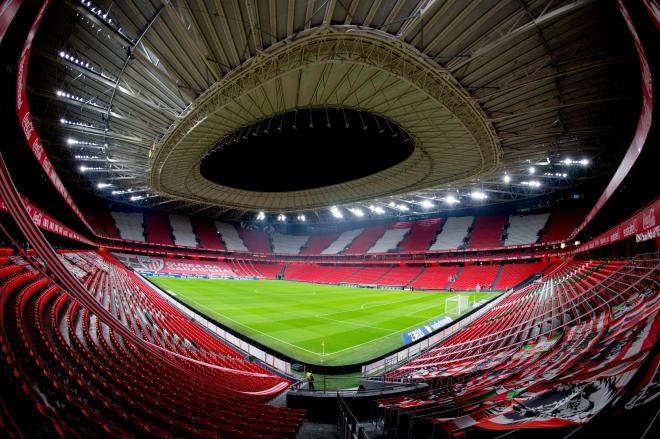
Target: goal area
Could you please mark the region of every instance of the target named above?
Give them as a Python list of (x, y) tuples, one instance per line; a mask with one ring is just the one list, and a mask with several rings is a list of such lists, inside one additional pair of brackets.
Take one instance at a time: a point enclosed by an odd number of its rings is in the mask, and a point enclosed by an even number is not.
[(469, 308), (469, 300), (467, 296), (463, 295), (454, 295), (446, 298), (445, 303), (445, 314), (450, 313), (450, 314), (459, 315), (465, 313)]

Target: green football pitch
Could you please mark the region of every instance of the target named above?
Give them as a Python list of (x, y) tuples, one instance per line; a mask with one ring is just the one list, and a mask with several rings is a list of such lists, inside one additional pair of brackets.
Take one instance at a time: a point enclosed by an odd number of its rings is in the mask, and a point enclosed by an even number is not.
[(301, 361), (313, 364), (342, 365), (367, 361), (404, 345), (402, 334), (429, 323), (446, 315), (454, 319), (458, 316), (458, 306), (452, 300), (445, 311), (445, 299), (459, 294), (468, 296), (469, 310), (475, 302), (496, 297), (495, 293), (414, 292), (398, 290), (370, 289), (280, 281), (252, 280), (186, 279), (178, 278), (152, 277), (151, 281), (198, 311), (266, 346)]

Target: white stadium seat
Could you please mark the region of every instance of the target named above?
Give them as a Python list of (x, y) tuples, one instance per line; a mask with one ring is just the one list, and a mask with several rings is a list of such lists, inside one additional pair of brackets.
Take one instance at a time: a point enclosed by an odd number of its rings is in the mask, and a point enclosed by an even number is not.
[(442, 229), (441, 233), (437, 236), (435, 241), (428, 250), (447, 250), (459, 248), (463, 243), (469, 228), (472, 225), (474, 218), (473, 216), (465, 216), (463, 217), (448, 217)]
[(121, 237), (124, 239), (138, 241), (145, 241), (143, 221), (143, 213), (133, 213), (112, 211), (111, 213)]
[(348, 245), (365, 229), (362, 228), (350, 230), (344, 232), (331, 244), (326, 249), (321, 252), (321, 254), (337, 254), (341, 252)]
[(282, 254), (299, 254), (301, 250), (305, 245), (309, 239), (309, 235), (296, 235), (282, 234), (278, 232), (271, 233), (271, 238), (273, 253)]
[(238, 233), (236, 229), (233, 225), (217, 221), (215, 223), (216, 229), (220, 234), (221, 238), (226, 246), (227, 250), (234, 251), (243, 251), (247, 252), (248, 250)]
[(509, 221), (509, 226), (507, 230), (507, 236), (504, 243), (505, 246), (517, 245), (535, 243), (538, 239), (538, 234), (544, 227), (548, 220), (550, 213), (544, 213), (546, 214), (532, 215), (510, 216)]
[(170, 224), (172, 228), (174, 239), (176, 245), (196, 247), (198, 245), (197, 240), (190, 221), (190, 218), (186, 216), (170, 214), (169, 216)]
[(366, 253), (383, 253), (397, 248), (399, 243), (400, 243), (410, 230), (410, 228), (398, 228), (387, 230), (374, 244)]

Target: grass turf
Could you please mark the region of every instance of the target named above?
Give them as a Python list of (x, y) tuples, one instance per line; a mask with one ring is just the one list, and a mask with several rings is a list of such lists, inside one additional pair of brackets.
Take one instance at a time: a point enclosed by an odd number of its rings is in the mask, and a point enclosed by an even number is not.
[[(445, 299), (458, 294), (468, 295), (470, 304), (480, 300), (493, 298), (496, 293), (438, 293), (359, 288), (280, 281), (257, 280), (183, 279), (178, 278), (152, 277), (153, 282), (203, 314), (265, 345), (300, 361), (313, 364), (342, 365), (364, 362), (404, 345), (402, 334), (446, 315), (456, 319), (456, 305), (451, 304), (445, 315)], [(325, 349), (320, 345), (325, 340)]]

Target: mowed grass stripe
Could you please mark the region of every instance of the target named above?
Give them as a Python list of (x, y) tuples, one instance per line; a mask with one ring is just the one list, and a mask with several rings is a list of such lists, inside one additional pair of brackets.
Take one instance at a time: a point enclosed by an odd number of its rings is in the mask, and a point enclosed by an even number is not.
[[(403, 345), (403, 333), (440, 318), (444, 315), (445, 299), (458, 294), (468, 295), (471, 302), (494, 297), (495, 293), (444, 293), (412, 292), (397, 290), (380, 290), (280, 281), (246, 281), (207, 279), (185, 279), (157, 277), (150, 279), (166, 290), (174, 292), (177, 297), (202, 313), (263, 344), (301, 361), (316, 364), (339, 365), (367, 361)], [(325, 340), (325, 356), (321, 356), (321, 340)], [(450, 311), (449, 316), (453, 318), (459, 317)]]

